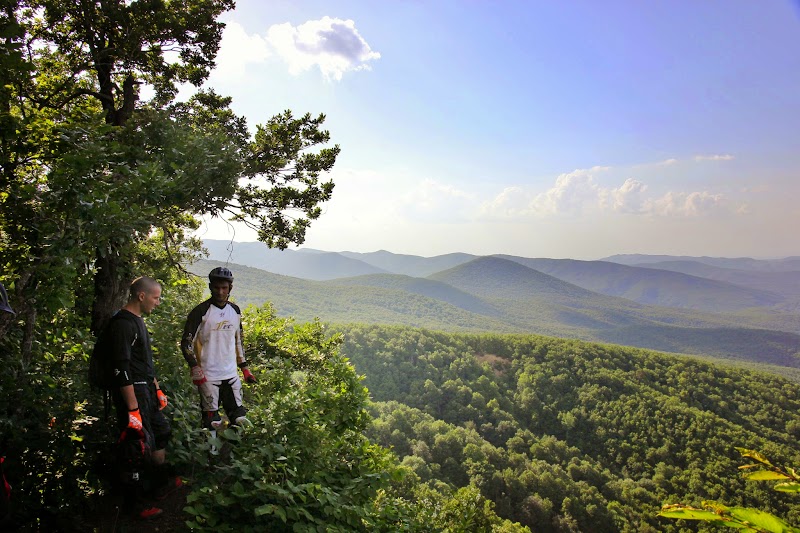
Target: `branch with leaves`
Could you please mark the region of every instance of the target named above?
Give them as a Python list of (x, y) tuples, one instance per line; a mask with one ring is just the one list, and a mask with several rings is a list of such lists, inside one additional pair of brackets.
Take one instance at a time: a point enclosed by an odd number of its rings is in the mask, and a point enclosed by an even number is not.
[[(669, 504), (662, 507), (659, 516), (667, 518), (704, 521), (714, 525), (737, 529), (750, 533), (800, 533), (800, 528), (793, 527), (782, 519), (761, 510), (743, 507), (729, 507), (714, 501), (703, 501), (701, 508), (680, 504)], [(759, 451), (737, 447), (742, 456), (755, 462), (738, 467), (744, 472), (744, 479), (751, 481), (780, 481), (773, 486), (775, 491), (794, 493), (800, 492), (800, 476), (795, 469), (790, 467), (782, 468), (773, 464)]]

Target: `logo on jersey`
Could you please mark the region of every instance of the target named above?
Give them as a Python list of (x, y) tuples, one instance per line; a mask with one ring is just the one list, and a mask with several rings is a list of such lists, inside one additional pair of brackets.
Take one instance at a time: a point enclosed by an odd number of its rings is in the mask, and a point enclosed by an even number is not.
[(222, 331), (234, 329), (235, 325), (229, 321), (227, 320), (223, 320), (216, 324), (215, 331)]

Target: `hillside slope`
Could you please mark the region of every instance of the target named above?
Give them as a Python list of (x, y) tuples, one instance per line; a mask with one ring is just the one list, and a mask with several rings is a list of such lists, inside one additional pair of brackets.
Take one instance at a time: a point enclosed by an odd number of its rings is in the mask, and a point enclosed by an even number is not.
[(741, 286), (722, 280), (706, 279), (710, 276), (692, 275), (678, 271), (657, 270), (656, 263), (652, 269), (602, 261), (581, 261), (566, 259), (527, 258), (503, 255), (497, 257), (510, 260), (592, 291), (608, 295), (621, 297), (644, 304), (719, 312), (729, 312), (756, 307), (770, 307), (785, 302), (785, 297), (774, 292)]
[(395, 289), (436, 299), (453, 305), (470, 312), (492, 317), (501, 317), (504, 313), (480, 298), (447, 284), (433, 280), (402, 275), (388, 274), (376, 274), (347, 278), (342, 278), (327, 282), (326, 285), (335, 286), (356, 286)]
[(719, 281), (723, 281), (744, 287), (776, 293), (795, 299), (800, 299), (800, 271), (778, 271), (746, 270), (718, 267), (694, 261), (666, 261), (642, 264), (640, 268), (646, 268), (677, 272)]
[(796, 444), (800, 432), (800, 388), (781, 377), (714, 365), (687, 357), (668, 356), (647, 351), (527, 335), (469, 335), (376, 326), (340, 327), (344, 335), (343, 353), (352, 361), (377, 403), (372, 438), (391, 448), (423, 481), (435, 480), (459, 487), (473, 482), (495, 503), (498, 514), (528, 526), (533, 531), (591, 531), (595, 532), (688, 531), (685, 524), (660, 519), (657, 514), (662, 504), (714, 499), (728, 505), (748, 505), (776, 513), (800, 525), (800, 510), (791, 498), (779, 497), (762, 484), (742, 480), (738, 467), (747, 463), (732, 447), (737, 446), (765, 451), (780, 464), (800, 464)]
[[(395, 288), (383, 287), (358, 287), (348, 283), (336, 284), (332, 282), (314, 281), (280, 275), (241, 265), (227, 264), (234, 272), (235, 280), (231, 298), (241, 306), (254, 305), (259, 306), (271, 301), (279, 315), (292, 317), (302, 323), (318, 318), (325, 322), (356, 322), (413, 325), (420, 327), (431, 327), (449, 330), (514, 332), (523, 330), (501, 320), (482, 314), (478, 314), (444, 301)], [(188, 267), (190, 271), (202, 277), (219, 263), (212, 261), (202, 260)]]
[(754, 271), (782, 272), (793, 271), (800, 271), (800, 257), (796, 256), (777, 259), (757, 259), (745, 257), (735, 258), (698, 256), (680, 256), (633, 254), (617, 254), (600, 260), (636, 266), (667, 261), (689, 261), (702, 263), (708, 265), (724, 268)]
[(384, 250), (369, 253), (339, 252), (344, 256), (361, 261), (387, 272), (415, 277), (425, 277), (432, 274), (464, 263), (478, 257), (470, 254), (460, 253), (447, 254), (431, 257), (425, 257), (392, 253)]
[(283, 275), (312, 280), (324, 280), (359, 275), (386, 272), (380, 268), (335, 252), (327, 252), (284, 250), (271, 249), (261, 242), (234, 242), (208, 239), (202, 242), (209, 252), (209, 260), (239, 264)]
[[(794, 355), (800, 351), (800, 335), (754, 328), (745, 318), (642, 305), (625, 299), (597, 294), (505, 259), (486, 257), (475, 260), (425, 279), (382, 274), (321, 282), (277, 275), (237, 265), (230, 265), (237, 276), (232, 297), (242, 305), (272, 302), (281, 316), (292, 316), (302, 322), (319, 318), (325, 322), (409, 325), (455, 331), (529, 332), (571, 338), (637, 346), (660, 350), (718, 356), (788, 366), (800, 366)], [(202, 261), (190, 268), (203, 275), (219, 263)]]

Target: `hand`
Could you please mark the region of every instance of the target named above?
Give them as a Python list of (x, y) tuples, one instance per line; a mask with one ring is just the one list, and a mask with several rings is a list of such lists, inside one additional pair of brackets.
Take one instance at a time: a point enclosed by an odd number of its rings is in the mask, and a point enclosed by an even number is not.
[(143, 424), (141, 414), (139, 408), (129, 410), (129, 416), (128, 425), (119, 440), (124, 440), (129, 433), (133, 433), (138, 439), (144, 439)]
[(168, 399), (167, 397), (160, 388), (156, 390), (157, 397), (159, 404), (159, 410), (163, 410), (168, 404)]
[(245, 382), (251, 384), (256, 382), (256, 378), (255, 377), (246, 366), (245, 368), (242, 368), (242, 372), (244, 379)]
[(198, 365), (196, 365), (191, 368), (191, 378), (194, 384), (198, 386), (204, 384), (207, 380), (204, 374), (203, 369)]

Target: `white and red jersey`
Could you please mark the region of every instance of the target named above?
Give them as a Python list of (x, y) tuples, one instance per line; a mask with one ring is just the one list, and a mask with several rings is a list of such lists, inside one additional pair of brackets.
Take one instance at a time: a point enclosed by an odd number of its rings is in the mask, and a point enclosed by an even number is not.
[(238, 367), (246, 362), (243, 346), (243, 332), (240, 307), (228, 301), (222, 308), (218, 306), (209, 299), (195, 307), (188, 315), (180, 347), (189, 366), (200, 365), (209, 381), (225, 380), (238, 376)]

